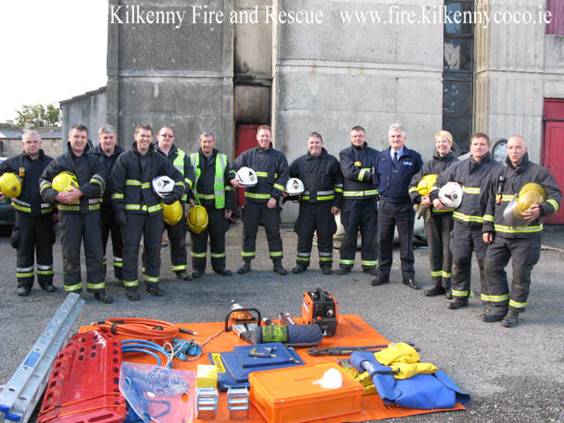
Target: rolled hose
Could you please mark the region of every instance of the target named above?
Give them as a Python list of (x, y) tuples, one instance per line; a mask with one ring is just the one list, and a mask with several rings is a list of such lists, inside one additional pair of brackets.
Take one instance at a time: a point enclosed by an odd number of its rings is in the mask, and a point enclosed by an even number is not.
[(142, 339), (157, 342), (167, 342), (178, 336), (180, 330), (171, 323), (165, 321), (141, 318), (109, 318), (105, 320), (93, 323), (93, 326), (97, 326), (100, 330), (109, 332), (115, 335), (121, 335), (129, 339)]

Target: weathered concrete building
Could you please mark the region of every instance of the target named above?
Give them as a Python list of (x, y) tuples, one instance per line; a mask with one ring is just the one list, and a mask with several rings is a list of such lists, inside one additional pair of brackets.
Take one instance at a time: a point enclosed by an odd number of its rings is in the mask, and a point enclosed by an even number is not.
[[(314, 130), (323, 133), (329, 151), (334, 154), (347, 145), (349, 128), (357, 123), (366, 127), (369, 142), (378, 149), (387, 146), (386, 131), (392, 122), (400, 122), (408, 131), (408, 144), (428, 158), (433, 150), (433, 133), (442, 128), (453, 131), (459, 152), (465, 151), (469, 135), (476, 130), (488, 133), (494, 140), (521, 132), (529, 142), (532, 159), (548, 164), (564, 186), (564, 149), (555, 147), (564, 140), (564, 2), (552, 0), (362, 0), (176, 0), (168, 3), (151, 0), (110, 0), (108, 52), (107, 120), (119, 128), (121, 144), (128, 144), (135, 124), (146, 121), (157, 127), (169, 124), (177, 130), (177, 142), (188, 151), (196, 148), (198, 134), (206, 129), (217, 133), (219, 147), (233, 156), (254, 141), (246, 139), (245, 125), (272, 123), (275, 145), (292, 159), (304, 153), (307, 134)], [(184, 19), (158, 23), (135, 20), (135, 11), (170, 18), (184, 13)], [(548, 24), (546, 11), (553, 13)]]

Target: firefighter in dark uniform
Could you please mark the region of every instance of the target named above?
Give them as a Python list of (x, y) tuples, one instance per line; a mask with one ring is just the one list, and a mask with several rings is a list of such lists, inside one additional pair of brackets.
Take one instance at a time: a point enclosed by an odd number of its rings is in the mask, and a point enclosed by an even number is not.
[[(519, 321), (519, 314), (526, 310), (531, 281), (531, 273), (540, 256), (541, 238), (543, 229), (542, 218), (558, 211), (563, 196), (555, 180), (546, 168), (528, 160), (526, 143), (522, 136), (515, 135), (508, 139), (506, 165), (493, 177), (484, 219), (483, 238), (489, 246), (486, 254), (485, 263), (486, 291), (481, 293), (484, 304), (484, 312), (481, 317), (486, 322), (502, 321), (504, 327), (515, 327)], [(513, 222), (511, 226), (504, 218), (504, 211), (526, 183), (537, 183), (544, 189), (546, 196), (543, 202), (533, 204), (522, 213), (523, 222)], [(511, 257), (513, 272), (513, 281), (509, 290), (505, 269)]]
[(234, 196), (233, 189), (230, 184), (231, 176), (231, 170), (227, 156), (214, 148), (216, 142), (214, 133), (204, 131), (199, 138), (200, 148), (198, 152), (190, 154), (190, 161), (195, 171), (195, 178), (193, 192), (195, 201), (206, 208), (208, 216), (208, 228), (199, 234), (191, 233), (192, 245), (192, 255), (193, 277), (198, 278), (205, 274), (207, 252), (208, 236), (210, 245), (211, 262), (214, 272), (223, 276), (229, 276), (233, 275), (226, 267), (225, 236), (229, 226), (234, 206)]
[(339, 153), (341, 171), (343, 178), (343, 198), (341, 219), (345, 232), (341, 245), (339, 267), (336, 273), (342, 275), (349, 273), (353, 269), (357, 245), (357, 235), (360, 230), (361, 237), (361, 262), (363, 271), (373, 275), (377, 275), (377, 268), (378, 246), (376, 237), (378, 212), (377, 208), (378, 196), (378, 191), (373, 179), (373, 167), (378, 151), (368, 146), (365, 140), (366, 136), (364, 128), (360, 126), (354, 126), (351, 130), (351, 145)]
[(409, 185), (414, 175), (420, 171), (423, 163), (420, 154), (415, 151), (405, 147), (406, 133), (399, 124), (392, 124), (388, 131), (388, 139), (390, 147), (379, 153), (375, 165), (375, 179), (380, 195), (378, 231), (378, 241), (380, 250), (378, 277), (370, 282), (374, 286), (388, 283), (393, 257), (393, 243), (395, 226), (399, 236), (401, 269), (403, 284), (414, 289), (419, 289), (420, 285), (415, 279), (413, 244), (413, 230), (415, 215), (409, 195)]
[[(105, 293), (105, 275), (103, 261), (102, 228), (100, 213), (103, 192), (105, 188), (104, 169), (102, 163), (93, 155), (89, 154), (88, 131), (84, 125), (79, 124), (73, 126), (69, 133), (69, 140), (68, 151), (51, 162), (42, 174), (40, 182), (40, 190), (43, 200), (51, 202), (57, 202), (62, 239), (64, 275), (64, 287), (66, 292), (78, 292), (82, 291), (80, 256), (80, 243), (84, 244), (86, 264), (87, 282), (86, 286), (88, 292), (93, 292), (96, 299), (104, 303), (111, 303), (114, 299)], [(69, 172), (75, 175), (78, 182), (79, 187), (66, 192), (57, 192), (52, 185), (53, 178), (62, 172)]]
[[(182, 150), (177, 147), (174, 143), (175, 136), (173, 130), (167, 127), (163, 127), (159, 131), (156, 137), (157, 141), (154, 146), (155, 150), (167, 157), (171, 163), (183, 176), (187, 192), (192, 188), (194, 177), (194, 169), (190, 163), (189, 156)], [(188, 272), (187, 265), (186, 236), (187, 230), (185, 217), (174, 225), (165, 224), (169, 240), (172, 269), (176, 274), (178, 279), (187, 280), (192, 280), (191, 274)], [(181, 197), (182, 208), (185, 209), (185, 205), (188, 200), (186, 192)]]
[(103, 165), (106, 183), (106, 188), (103, 195), (101, 210), (102, 228), (102, 237), (104, 256), (104, 267), (106, 264), (106, 257), (105, 253), (108, 240), (111, 234), (113, 254), (113, 265), (115, 278), (121, 282), (123, 279), (122, 275), (123, 261), (123, 242), (120, 224), (116, 221), (116, 214), (111, 201), (111, 186), (112, 180), (110, 176), (118, 156), (124, 151), (117, 143), (117, 138), (115, 129), (110, 125), (104, 125), (98, 130), (99, 143), (94, 149), (92, 154), (96, 155)]
[[(0, 164), (0, 175), (10, 171), (21, 179), (21, 194), (16, 198), (12, 198), (12, 205), (15, 210), (15, 224), (10, 241), (13, 247), (17, 249), (17, 267), (16, 271), (17, 283), (17, 293), (20, 297), (29, 295), (34, 281), (34, 273), (36, 273), (39, 286), (47, 292), (53, 292), (57, 289), (53, 285), (53, 259), (52, 248), (55, 238), (53, 223), (53, 204), (42, 200), (39, 191), (39, 178), (46, 167), (53, 159), (45, 154), (41, 149), (42, 143), (40, 135), (37, 131), (25, 130), (22, 137), (22, 153), (5, 161)], [(36, 271), (34, 272), (35, 257), (37, 258)]]
[(468, 305), (471, 283), (471, 265), (472, 251), (475, 252), (480, 272), (481, 290), (485, 292), (484, 263), (487, 247), (482, 238), (482, 231), (483, 219), (486, 209), (487, 192), (490, 186), (490, 177), (500, 169), (501, 165), (493, 160), (489, 152), (490, 141), (487, 135), (482, 133), (477, 133), (472, 136), (470, 143), (470, 157), (454, 164), (439, 176), (436, 186), (431, 193), (434, 209), (446, 209), (438, 197), (439, 189), (448, 182), (456, 182), (460, 184), (463, 190), (462, 203), (453, 213), (454, 224), (450, 244), (453, 257), (453, 267), (451, 285), (453, 298), (449, 303), (448, 307), (454, 310)]
[(231, 183), (233, 187), (239, 187), (239, 183), (235, 177), (235, 171), (244, 166), (253, 169), (257, 174), (258, 182), (255, 187), (245, 189), (246, 204), (242, 212), (243, 230), (243, 244), (241, 254), (244, 263), (236, 272), (240, 274), (245, 274), (251, 270), (251, 262), (256, 253), (256, 236), (260, 223), (264, 226), (266, 234), (271, 258), (273, 262), (273, 272), (282, 275), (288, 274), (282, 265), (283, 251), (282, 240), (280, 234), (280, 210), (279, 201), (283, 195), (288, 178), (288, 164), (285, 155), (280, 151), (273, 148), (271, 143), (272, 135), (270, 126), (260, 125), (256, 135), (258, 146), (241, 154), (234, 162)]
[(308, 152), (294, 161), (290, 166), (289, 175), (299, 179), (304, 183), (305, 191), (300, 198), (299, 214), (293, 230), (298, 234), (297, 257), (296, 265), (293, 269), (293, 273), (300, 274), (309, 267), (314, 233), (317, 233), (317, 238), (319, 253), (319, 264), (323, 274), (328, 275), (332, 273), (333, 236), (337, 229), (334, 216), (340, 212), (343, 191), (342, 176), (338, 160), (325, 150), (322, 135), (313, 131), (308, 137)]
[[(433, 286), (423, 291), (426, 296), (446, 295), (447, 299), (452, 299), (451, 290), (452, 254), (450, 250), (450, 236), (453, 226), (452, 209), (446, 209), (440, 210), (433, 208), (429, 195), (422, 196), (416, 188), (425, 175), (432, 175), (437, 176), (458, 160), (451, 151), (453, 144), (453, 138), (450, 132), (442, 130), (435, 135), (436, 149), (431, 160), (425, 163), (420, 172), (413, 177), (409, 191), (413, 204), (415, 204), (424, 220), (429, 249), (429, 257), (431, 269), (431, 277)], [(429, 186), (427, 191), (431, 192), (432, 186)]]
[[(170, 204), (182, 197), (186, 189), (183, 175), (175, 168), (168, 159), (154, 149), (152, 142), (152, 128), (148, 125), (138, 125), (134, 132), (134, 142), (130, 149), (121, 154), (116, 161), (112, 174), (112, 197), (117, 219), (123, 227), (124, 246), (123, 250), (123, 284), (126, 288), (126, 297), (132, 301), (139, 300), (138, 285), (138, 252), (142, 236), (144, 247), (144, 279), (148, 294), (161, 297), (164, 293), (159, 286), (160, 264), (160, 241), (164, 226), (161, 201)], [(162, 199), (153, 191), (152, 180), (159, 176), (168, 176), (176, 182), (173, 193)]]

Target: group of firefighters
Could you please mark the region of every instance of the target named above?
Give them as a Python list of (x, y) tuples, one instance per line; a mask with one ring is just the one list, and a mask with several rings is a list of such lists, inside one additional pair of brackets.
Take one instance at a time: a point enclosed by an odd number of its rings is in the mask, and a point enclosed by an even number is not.
[[(528, 160), (526, 141), (517, 135), (508, 139), (506, 162), (500, 165), (490, 157), (490, 140), (484, 133), (475, 133), (470, 140), (470, 157), (462, 161), (454, 157), (452, 134), (440, 130), (435, 137), (435, 149), (432, 159), (424, 164), (420, 154), (405, 145), (406, 133), (398, 123), (388, 127), (389, 148), (379, 151), (367, 145), (365, 129), (357, 125), (350, 130), (350, 146), (341, 151), (338, 159), (326, 151), (321, 133), (313, 132), (307, 138), (307, 152), (289, 164), (283, 152), (273, 148), (271, 127), (264, 125), (257, 128), (257, 146), (241, 154), (232, 162), (215, 148), (215, 135), (209, 131), (200, 134), (198, 151), (188, 155), (174, 144), (175, 132), (169, 127), (160, 128), (153, 142), (153, 130), (148, 124), (135, 127), (133, 144), (125, 151), (118, 146), (115, 128), (105, 124), (98, 130), (99, 145), (91, 149), (86, 126), (78, 124), (69, 131), (67, 152), (53, 160), (42, 152), (40, 133), (29, 129), (23, 133), (23, 153), (0, 164), (0, 190), (11, 198), (17, 216), (10, 242), (17, 251), (17, 295), (29, 296), (35, 277), (43, 290), (53, 293), (53, 262), (54, 224), (58, 221), (62, 241), (64, 289), (68, 292), (81, 292), (80, 251), (82, 243), (85, 250), (87, 290), (103, 303), (113, 302), (105, 289), (107, 240), (112, 237), (114, 275), (123, 284), (128, 300), (139, 300), (138, 255), (141, 244), (143, 277), (148, 294), (160, 296), (161, 239), (165, 228), (169, 237), (172, 269), (180, 280), (199, 278), (205, 274), (209, 236), (211, 264), (216, 274), (230, 277), (225, 258), (225, 236), (235, 208), (233, 188), (244, 187), (242, 264), (237, 274), (251, 272), (251, 263), (256, 254), (256, 238), (259, 226), (264, 226), (274, 273), (286, 275), (280, 229), (282, 202), (289, 200), (299, 201), (299, 214), (293, 230), (298, 234), (297, 257), (292, 273), (301, 274), (310, 266), (313, 238), (316, 233), (321, 273), (332, 274), (333, 236), (336, 232), (335, 216), (339, 214), (345, 231), (337, 274), (346, 275), (353, 267), (360, 232), (362, 271), (374, 276), (371, 286), (389, 283), (395, 230), (399, 236), (402, 283), (411, 288), (420, 289), (414, 270), (413, 231), (416, 214), (424, 218), (429, 248), (432, 284), (424, 293), (428, 296), (444, 295), (449, 299), (448, 308), (455, 310), (469, 305), (472, 251), (476, 254), (481, 280), (482, 321), (501, 321), (506, 328), (516, 326), (527, 305), (532, 269), (539, 259), (543, 217), (558, 211), (562, 193), (547, 169)], [(198, 207), (205, 210), (207, 224), (191, 231), (192, 272), (188, 271), (186, 244), (186, 216)], [(512, 257), (513, 279), (510, 287), (504, 270)], [(61, 174), (70, 182), (60, 188)], [(177, 218), (170, 220), (170, 210), (176, 210)]]

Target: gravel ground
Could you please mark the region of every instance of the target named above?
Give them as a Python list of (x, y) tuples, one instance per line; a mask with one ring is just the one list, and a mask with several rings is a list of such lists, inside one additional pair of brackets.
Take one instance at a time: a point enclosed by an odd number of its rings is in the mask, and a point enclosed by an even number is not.
[[(263, 315), (275, 317), (282, 310), (298, 315), (302, 295), (305, 289), (321, 287), (333, 293), (339, 301), (341, 312), (359, 314), (390, 340), (414, 342), (420, 349), (423, 360), (435, 363), (446, 371), (460, 386), (471, 394), (473, 400), (464, 412), (442, 413), (400, 419), (409, 422), (564, 422), (564, 315), (563, 254), (557, 251), (544, 251), (539, 264), (534, 271), (530, 305), (520, 326), (514, 329), (503, 328), (499, 323), (487, 324), (479, 321), (480, 307), (476, 296), (468, 308), (456, 311), (448, 310), (446, 298), (426, 298), (421, 292), (410, 289), (401, 284), (397, 251), (389, 285), (369, 287), (370, 276), (357, 271), (345, 276), (324, 276), (319, 272), (315, 255), (310, 271), (301, 275), (278, 276), (272, 273), (264, 234), (261, 230), (257, 244), (258, 257), (253, 263), (253, 273), (226, 278), (210, 274), (194, 282), (175, 281), (172, 277), (168, 249), (163, 250), (162, 287), (168, 294), (162, 298), (149, 297), (143, 292), (141, 301), (133, 303), (126, 300), (123, 292), (108, 271), (109, 290), (116, 300), (112, 305), (103, 305), (94, 301), (91, 295), (83, 294), (86, 301), (77, 324), (82, 325), (111, 316), (151, 317), (176, 322), (223, 320), (231, 300), (260, 309)], [(65, 295), (62, 289), (50, 296), (35, 287), (30, 297), (22, 298), (15, 296), (15, 254), (4, 235), (0, 240), (0, 265), (3, 270), (0, 280), (0, 316), (3, 326), (0, 336), (0, 384), (5, 383), (40, 334)], [(233, 271), (241, 263), (239, 258), (241, 227), (237, 226), (228, 232), (228, 265)], [(415, 250), (417, 277), (421, 282), (428, 282), (429, 267), (426, 247)], [(288, 270), (294, 265), (296, 237), (290, 230), (283, 230), (286, 256), (283, 261)], [(57, 243), (55, 253), (55, 285), (62, 286), (60, 247)], [(476, 267), (473, 274), (474, 286), (478, 290)]]

